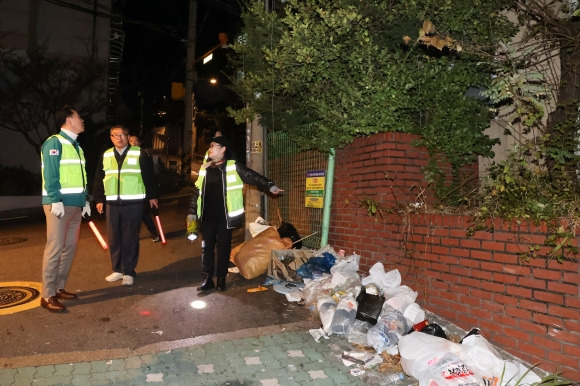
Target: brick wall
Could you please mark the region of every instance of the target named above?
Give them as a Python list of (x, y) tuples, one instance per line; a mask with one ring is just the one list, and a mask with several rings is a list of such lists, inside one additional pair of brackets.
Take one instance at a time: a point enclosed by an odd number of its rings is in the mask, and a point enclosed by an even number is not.
[[(420, 305), (467, 330), (477, 326), (491, 342), (520, 358), (549, 372), (564, 371), (564, 377), (580, 382), (580, 265), (577, 261), (560, 263), (543, 259), (521, 263), (518, 256), (532, 243), (543, 243), (546, 228), (525, 223), (519, 224), (496, 221), (494, 233), (480, 232), (469, 238), (465, 236), (470, 217), (455, 215), (435, 215), (418, 213), (409, 207), (408, 203), (419, 202), (418, 193), (429, 194), (421, 167), (427, 164), (427, 153), (410, 145), (414, 136), (392, 133), (385, 133), (359, 139), (337, 152), (329, 237), (329, 244), (348, 253), (356, 252), (361, 255), (361, 270), (365, 272), (376, 262), (382, 262), (387, 270), (398, 268), (403, 278), (403, 283), (417, 291)], [(358, 204), (364, 197), (369, 197), (396, 211), (381, 218), (370, 217)], [(390, 180), (385, 178), (384, 172), (389, 173)], [(538, 253), (542, 255), (548, 250), (542, 250)]]

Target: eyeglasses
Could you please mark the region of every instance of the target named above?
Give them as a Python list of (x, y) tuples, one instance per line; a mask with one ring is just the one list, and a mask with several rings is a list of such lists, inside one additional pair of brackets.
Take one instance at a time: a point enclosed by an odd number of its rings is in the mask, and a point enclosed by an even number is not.
[(114, 137), (119, 139), (122, 138), (126, 136), (126, 134), (112, 134), (109, 136)]

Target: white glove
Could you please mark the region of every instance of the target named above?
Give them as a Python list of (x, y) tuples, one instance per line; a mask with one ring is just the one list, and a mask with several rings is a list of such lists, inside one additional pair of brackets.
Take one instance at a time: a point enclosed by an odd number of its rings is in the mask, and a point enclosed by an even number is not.
[(284, 190), (279, 189), (276, 185), (274, 185), (270, 187), (270, 192), (273, 194), (278, 194)]
[(89, 202), (87, 201), (85, 205), (82, 209), (82, 217), (90, 217), (91, 215), (91, 207)]
[(65, 213), (64, 208), (64, 204), (61, 202), (51, 203), (51, 213), (53, 214), (58, 218), (62, 217), (64, 214)]

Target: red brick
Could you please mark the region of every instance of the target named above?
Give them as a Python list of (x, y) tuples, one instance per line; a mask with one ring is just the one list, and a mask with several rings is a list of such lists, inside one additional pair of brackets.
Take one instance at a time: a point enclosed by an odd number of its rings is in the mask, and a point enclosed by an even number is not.
[(580, 284), (580, 274), (576, 273), (572, 273), (564, 272), (563, 275), (563, 281), (567, 283), (570, 283), (578, 285)]
[(542, 358), (545, 358), (546, 354), (547, 351), (541, 346), (535, 345), (536, 344), (531, 344), (528, 342), (524, 342), (520, 341), (519, 343), (518, 341), (518, 350), (522, 352), (527, 353), (534, 356)]
[(566, 271), (576, 273), (578, 273), (580, 269), (579, 263), (575, 262), (568, 261), (564, 261), (560, 263), (555, 260), (551, 260), (548, 265), (548, 268), (560, 271)]
[(481, 287), (481, 281), (476, 279), (466, 278), (460, 277), (458, 281), (460, 284), (468, 286), (472, 288), (477, 288), (477, 289)]
[(493, 343), (497, 344), (505, 348), (511, 348), (515, 349), (517, 346), (518, 339), (515, 339), (506, 335), (496, 335), (498, 336), (494, 337), (494, 341)]
[(458, 260), (458, 264), (465, 267), (475, 268), (479, 268), (480, 264), (480, 262), (479, 261), (468, 258), (461, 258)]
[(460, 241), (460, 245), (465, 248), (480, 249), (481, 247), (481, 242), (476, 240), (468, 239), (464, 239)]
[(568, 366), (572, 369), (578, 369), (578, 359), (576, 358), (571, 358), (570, 356), (555, 352), (548, 352), (547, 355), (547, 359), (555, 362), (563, 366)]
[(560, 352), (561, 352), (563, 346), (561, 342), (541, 336), (535, 335), (536, 336), (532, 336), (532, 343), (545, 348), (549, 350)]
[(507, 242), (511, 242), (515, 241), (516, 236), (514, 233), (498, 232), (494, 232), (493, 237), (494, 240), (498, 241)]
[(522, 309), (521, 307), (517, 306), (516, 307), (512, 306), (506, 306), (502, 308), (504, 308), (507, 315), (513, 316), (519, 319), (528, 320), (532, 319), (531, 318), (532, 312), (528, 310)]
[(553, 317), (554, 316), (539, 313), (535, 313), (533, 316), (532, 320), (538, 323), (547, 325), (550, 328), (562, 329), (563, 327), (563, 321), (561, 318)]
[(504, 243), (489, 241), (482, 241), (481, 246), (481, 248), (485, 250), (498, 251), (504, 251), (506, 250), (505, 245)]
[(558, 340), (564, 341), (572, 344), (579, 345), (580, 345), (580, 335), (577, 333), (575, 333), (568, 331), (555, 328), (552, 328), (552, 326), (549, 326), (548, 331), (548, 335), (553, 337)]
[[(497, 314), (492, 314), (492, 320), (496, 322), (503, 325), (505, 327), (517, 328), (517, 319), (504, 314), (503, 314), (495, 313)], [(482, 318), (484, 316), (483, 312), (482, 314)], [(489, 315), (489, 313), (486, 314)]]
[(576, 309), (576, 310), (569, 308), (562, 307), (554, 305), (550, 305), (548, 308), (548, 314), (574, 320), (580, 320), (580, 310)]
[(491, 252), (487, 251), (475, 250), (471, 250), (470, 253), (471, 257), (474, 259), (490, 261), (493, 259), (493, 256)]
[[(579, 362), (580, 360), (580, 346), (574, 345), (564, 344), (562, 349), (560, 350), (555, 350), (563, 353), (578, 358)], [(580, 370), (580, 366), (579, 365), (579, 368)], [(580, 365), (580, 361), (579, 364)]]
[(493, 293), (488, 291), (475, 289), (471, 289), (470, 294), (473, 297), (482, 300), (487, 300), (491, 301), (493, 298)]
[(512, 296), (508, 296), (500, 294), (494, 294), (493, 299), (497, 302), (501, 304), (516, 306), (518, 305), (518, 299), (517, 299)]
[(549, 282), (548, 285), (548, 290), (577, 296), (579, 291), (579, 286), (577, 285), (566, 284), (554, 282)]
[(546, 313), (546, 312), (548, 308), (546, 304), (544, 303), (537, 302), (524, 299), (520, 299), (519, 306), (524, 309), (538, 312), (542, 313)]
[[(528, 267), (515, 265), (505, 265), (505, 263), (504, 262), (503, 268), (503, 272), (507, 274), (510, 274), (520, 276), (529, 276), (531, 271), (532, 270)], [(498, 255), (494, 255), (495, 258)]]
[(533, 278), (519, 277), (518, 280), (518, 284), (524, 287), (530, 287), (532, 288), (545, 290), (546, 288), (546, 281), (544, 280), (540, 280)]
[(580, 321), (576, 320), (565, 320), (564, 322), (564, 326), (565, 330), (572, 332), (580, 333)]
[[(517, 277), (512, 275), (508, 275), (497, 272), (496, 271), (493, 275), (493, 280), (497, 282), (509, 284), (516, 284), (517, 282)], [(531, 290), (530, 292), (530, 297), (531, 295)], [(509, 290), (510, 286), (508, 286)], [(524, 290), (522, 289), (520, 288), (520, 290)]]
[(531, 341), (531, 336), (528, 332), (520, 330), (521, 329), (515, 329), (510, 327), (504, 326), (504, 333), (507, 337), (511, 337), (515, 338), (520, 342), (525, 342), (530, 343)]
[(480, 299), (474, 296), (470, 296), (460, 295), (459, 297), (459, 301), (462, 303), (472, 307), (478, 307), (482, 304), (481, 303)]
[(491, 281), (493, 276), (491, 272), (487, 271), (484, 271), (476, 269), (473, 269), (469, 271), (469, 275), (465, 275), (472, 277), (485, 280), (486, 281)]
[(503, 272), (504, 265), (502, 264), (491, 262), (482, 262), (481, 265), (481, 269), (486, 270), (497, 272)]
[(534, 292), (534, 299), (540, 301), (544, 301), (550, 303), (563, 305), (564, 303), (564, 298), (562, 295), (545, 292), (544, 292), (536, 290)]
[(520, 319), (518, 323), (518, 328), (525, 331), (536, 334), (545, 335), (547, 331), (547, 326), (544, 325), (531, 322), (530, 320)]
[(525, 298), (531, 298), (532, 296), (532, 290), (515, 286), (506, 286), (506, 293), (509, 294)]

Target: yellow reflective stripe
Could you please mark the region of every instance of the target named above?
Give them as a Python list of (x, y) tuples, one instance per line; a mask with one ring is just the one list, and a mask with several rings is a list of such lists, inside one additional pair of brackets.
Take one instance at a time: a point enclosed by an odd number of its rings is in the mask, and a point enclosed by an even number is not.
[(119, 197), (124, 200), (129, 200), (144, 199), (146, 195), (144, 194), (136, 194), (132, 195), (122, 194), (124, 195), (116, 196), (118, 195), (106, 196), (107, 201), (108, 200), (117, 200), (118, 196)]
[(226, 167), (226, 171), (231, 171), (236, 170), (236, 168), (235, 164), (229, 165), (229, 163)]
[(135, 156), (139, 157), (140, 155), (140, 150), (130, 150), (127, 152), (127, 156)]
[(68, 160), (61, 159), (60, 164), (78, 164), (79, 162), (84, 165), (85, 163), (85, 161), (77, 159), (75, 160), (76, 159), (71, 160), (67, 159)]
[(241, 189), (243, 188), (243, 184), (239, 184), (241, 185), (227, 186), (226, 189), (227, 191), (237, 189)]
[[(140, 173), (142, 171), (135, 169), (121, 169), (120, 172), (120, 174), (136, 173)], [(113, 174), (115, 175), (119, 173), (119, 171), (117, 170), (109, 170), (105, 172), (106, 175)]]
[(228, 216), (230, 217), (234, 217), (240, 215), (244, 213), (244, 209), (243, 208), (241, 209), (230, 212), (228, 212)]
[(82, 188), (63, 188), (59, 191), (64, 194), (79, 193), (81, 193), (85, 190)]

